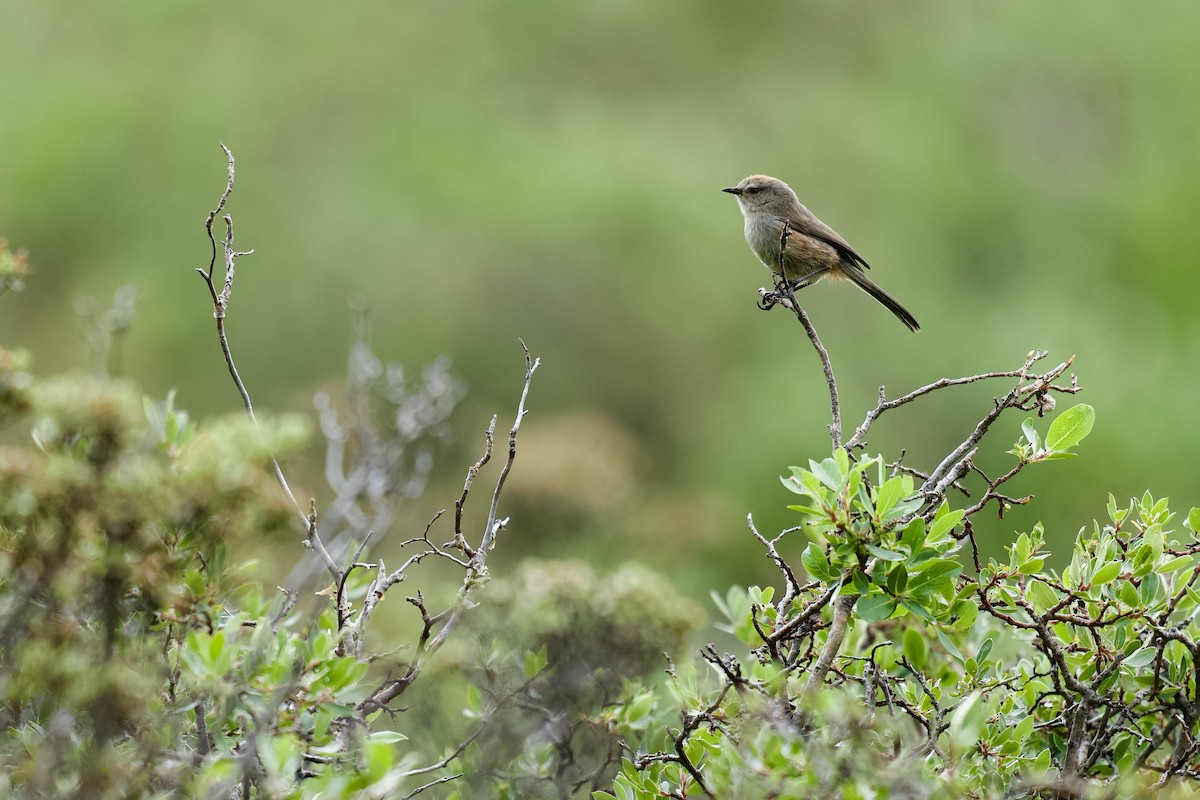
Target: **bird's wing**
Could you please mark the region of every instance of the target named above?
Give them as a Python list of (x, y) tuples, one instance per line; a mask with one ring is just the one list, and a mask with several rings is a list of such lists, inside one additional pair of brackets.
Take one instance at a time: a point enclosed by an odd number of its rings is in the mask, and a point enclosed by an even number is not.
[(792, 223), (793, 227), (800, 232), (825, 242), (834, 247), (842, 257), (857, 265), (870, 270), (870, 265), (838, 233), (813, 215), (809, 214), (809, 220), (803, 220), (799, 223)]

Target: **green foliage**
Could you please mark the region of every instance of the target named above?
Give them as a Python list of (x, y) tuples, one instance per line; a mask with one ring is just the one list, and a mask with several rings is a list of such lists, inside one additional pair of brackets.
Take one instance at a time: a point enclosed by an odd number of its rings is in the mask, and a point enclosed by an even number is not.
[[(493, 580), (485, 559), (507, 519), (499, 519), (476, 548), (463, 535), (461, 510), (480, 465), (469, 471), (449, 544), (437, 546), (426, 532), (403, 543), (421, 548), (397, 570), (360, 560), (361, 547), (343, 565), (323, 553), (331, 577), (311, 618), (297, 614), (299, 592), (266, 596), (233, 551), (293, 527), (299, 515), (273, 476), (274, 456), (303, 446), (309, 426), (294, 416), (256, 422), (241, 415), (197, 424), (168, 397), (150, 401), (127, 382), (70, 376), (33, 381), (18, 357), (0, 372), (12, 390), (6, 414), (28, 413), (32, 447), (0, 449), (0, 790), (15, 796), (339, 797), (652, 798), (727, 797), (1183, 797), (1195, 795), (1200, 718), (1195, 676), (1200, 673), (1200, 509), (1190, 509), (1182, 536), (1167, 501), (1146, 494), (1121, 508), (1110, 495), (1105, 520), (1080, 531), (1067, 566), (1051, 570), (1043, 525), (1017, 535), (1000, 558), (981, 563), (973, 518), (992, 502), (1003, 510), (1029, 501), (999, 493), (1024, 467), (1072, 456), (1094, 426), (1095, 410), (1079, 404), (1055, 416), (1044, 432), (1025, 419), (1010, 471), (991, 479), (970, 462), (988, 428), (1005, 409), (1052, 410), (1049, 391), (1074, 394), (1079, 387), (1054, 384), (1071, 362), (1034, 376), (1035, 351), (969, 437), (928, 474), (844, 446), (783, 478), (803, 521), (770, 539), (750, 528), (780, 572), (781, 585), (712, 593), (737, 654), (706, 646), (697, 658), (677, 658), (703, 614), (642, 566), (600, 574), (584, 563), (529, 562), (512, 576)], [(433, 612), (421, 592), (407, 598), (422, 626), (402, 657), (367, 649), (367, 624), (385, 593), (426, 557), (465, 571), (450, 606)], [(972, 469), (986, 484), (974, 503), (951, 498)], [(402, 711), (392, 704), (424, 674), (428, 690)], [(309, 546), (322, 551), (316, 509), (303, 518)], [(802, 534), (799, 575), (779, 547)], [(439, 424), (458, 393), (450, 390), (443, 410), (426, 417)], [(527, 381), (537, 365), (526, 352)]]
[[(663, 587), (661, 577), (635, 565), (601, 576), (582, 563), (526, 565), (513, 579), (489, 581), (483, 570), (468, 579), (484, 591), (466, 636), (441, 672), (443, 686), (474, 731), (443, 724), (404, 731), (408, 718), (387, 714), (380, 693), (400, 670), (404, 688), (418, 675), (430, 636), (466, 607), (435, 614), (411, 597), (426, 625), (414, 652), (376, 671), (361, 639), (368, 601), (382, 597), (383, 564), (347, 570), (340, 586), (327, 588), (315, 619), (297, 613), (298, 592), (264, 595), (234, 551), (293, 528), (297, 515), (270, 471), (272, 458), (303, 446), (309, 426), (297, 417), (266, 418), (259, 426), (242, 414), (196, 424), (170, 394), (162, 401), (141, 397), (128, 382), (65, 375), (25, 386), (33, 447), (0, 449), (0, 785), (6, 795), (113, 797), (158, 795), (295, 797), (386, 796), (452, 781), (503, 797), (559, 796), (560, 788), (605, 786), (615, 773), (623, 740), (645, 734), (662, 698), (632, 682), (658, 669), (663, 649), (678, 650), (704, 617), (701, 610)], [(420, 557), (448, 554), (435, 546)]]
[(28, 389), (33, 447), (0, 449), (0, 774), (6, 796), (146, 797), (159, 792), (199, 798), (252, 790), (271, 797), (345, 796), (366, 792), (382, 796), (431, 770), (410, 772), (403, 737), (363, 703), (379, 683), (368, 675), (370, 659), (344, 653), (343, 622), (330, 601), (314, 620), (295, 614), (296, 592), (267, 597), (248, 577), (249, 565), (229, 553), (294, 528), (296, 514), (270, 470), (271, 456), (295, 450), (307, 441), (308, 424), (295, 416), (262, 419), (261, 428), (243, 414), (196, 425), (173, 402), (144, 399), (126, 382), (67, 376), (32, 382)]
[(488, 718), (478, 738), (464, 754), (463, 797), (555, 798), (609, 785), (619, 764), (623, 740), (643, 738), (667, 697), (648, 682), (664, 666), (663, 653), (678, 653), (703, 622), (703, 610), (666, 586), (661, 576), (633, 563), (604, 575), (582, 562), (526, 562), (513, 576), (495, 580), (481, 597), (481, 605), (468, 623), (475, 639), (458, 647), (453, 663), (467, 665), (473, 719)]
[(819, 582), (813, 589), (818, 595), (829, 586), (846, 582), (857, 592), (856, 614), (870, 623), (910, 613), (927, 622), (969, 626), (972, 615), (966, 610), (971, 604), (957, 596), (954, 585), (963, 568), (956, 555), (962, 543), (948, 534), (964, 519), (962, 510), (953, 511), (943, 504), (929, 522), (915, 514), (927, 501), (914, 491), (914, 479), (906, 473), (887, 477), (882, 457), (862, 458), (851, 464), (845, 451), (839, 448), (831, 459), (810, 463), (809, 469), (794, 468), (783, 484), (808, 502), (788, 507), (815, 517), (803, 529), (811, 541), (801, 559), (807, 573)]
[(24, 283), (29, 271), (28, 256), (25, 251), (10, 251), (6, 240), (0, 238), (0, 296), (10, 291), (19, 291), (24, 288)]
[[(178, 766), (153, 756), (170, 736), (166, 722), (187, 710), (178, 707), (175, 693), (182, 675), (162, 682), (178, 655), (183, 630), (198, 631), (229, 623), (226, 593), (243, 579), (226, 562), (227, 543), (281, 532), (290, 520), (274, 481), (264, 469), (268, 447), (283, 452), (303, 442), (304, 424), (286, 419), (267, 425), (265, 440), (251, 434), (241, 421), (218, 422), (202, 432), (190, 446), (172, 452), (185, 438), (186, 426), (174, 425), (169, 439), (147, 424), (142, 400), (130, 384), (79, 377), (62, 377), (32, 383), (28, 390), (36, 448), (0, 450), (0, 661), (10, 678), (4, 683), (4, 745), (1, 750), (9, 787), (32, 793), (69, 793), (81, 787), (149, 787)], [(221, 648), (208, 645), (206, 651), (216, 667)], [(130, 757), (113, 758), (113, 746)]]
[[(809, 517), (799, 528), (810, 540), (800, 559), (810, 580), (802, 584), (783, 566), (786, 593), (754, 587), (713, 598), (727, 619), (724, 627), (754, 649), (752, 659), (706, 652), (710, 679), (676, 692), (685, 725), (646, 739), (602, 798), (694, 797), (698, 782), (714, 797), (891, 796), (941, 798), (1018, 796), (1193, 797), (1197, 775), (1190, 745), (1200, 728), (1194, 705), (1200, 598), (1200, 543), (1192, 536), (1178, 543), (1167, 502), (1147, 495), (1120, 509), (1110, 496), (1107, 522), (1079, 532), (1070, 562), (1062, 572), (1044, 569), (1048, 554), (1041, 525), (1016, 537), (1003, 562), (991, 561), (974, 574), (964, 548), (975, 552), (970, 516), (979, 508), (956, 509), (917, 490), (909, 473), (888, 472), (881, 457), (851, 458), (840, 448), (832, 457), (792, 471), (783, 483), (804, 500), (793, 508)], [(1069, 455), (1093, 427), (1094, 411), (1081, 404), (1058, 415), (1043, 439), (1029, 420), (1013, 451), (1019, 466)], [(840, 612), (832, 597), (854, 600), (844, 641), (834, 646), (833, 681), (822, 681), (820, 654), (834, 638)], [(765, 541), (774, 559), (778, 540)], [(1200, 517), (1193, 508), (1189, 530)]]
[[(1105, 364), (1136, 365), (1154, 389), (1131, 392), (1127, 369), (1092, 369), (1088, 399), (1109, 419), (1139, 419), (1139, 436), (1108, 424), (1088, 441), (1093, 464), (1137, 464), (1146, 485), (1178, 499), (1190, 495), (1189, 471), (1141, 452), (1146, 442), (1170, 441), (1189, 451), (1200, 445), (1200, 427), (1186, 424), (1200, 386), (1200, 371), (1168, 367), (1193, 364), (1196, 316), (1188, 251), (1200, 107), (1191, 100), (1200, 72), (1187, 31), (1200, 28), (1200, 4), (1168, 0), (1149, 16), (1138, 3), (1018, 2), (985, 5), (761, 2), (735, 9), (720, 3), (479, 4), (346, 5), (335, 20), (318, 4), (294, 4), (284, 25), (270, 4), (240, 3), (215, 16), (208, 4), (188, 0), (153, 7), (77, 4), (69, 27), (56, 3), (3, 3), (3, 27), (21, 41), (0, 51), (10, 113), (0, 131), (0, 215), (13, 242), (30, 246), (51, 287), (0, 313), (0, 340), (36, 349), (40, 364), (72, 363), (70, 298), (136, 280), (146, 298), (127, 350), (149, 387), (178, 386), (189, 410), (206, 416), (229, 406), (209, 340), (196, 333), (204, 314), (183, 273), (203, 260), (195, 237), (219, 163), (218, 136), (245, 159), (242, 236), (258, 253), (245, 261), (234, 312), (253, 307), (254, 324), (234, 324), (235, 344), (271, 371), (247, 376), (264, 407), (282, 408), (332, 376), (344, 357), (343, 297), (364, 297), (376, 310), (376, 341), (411, 359), (446, 352), (471, 373), (473, 411), (497, 409), (511, 377), (498, 351), (519, 334), (544, 346), (559, 378), (553, 409), (585, 410), (638, 441), (637, 459), (655, 473), (615, 523), (602, 509), (582, 521), (619, 546), (594, 548), (672, 571), (692, 595), (753, 577), (757, 552), (691, 544), (741, 541), (727, 520), (750, 509), (773, 529), (788, 518), (767, 476), (822, 452), (821, 426), (798, 423), (821, 387), (785, 367), (793, 342), (776, 316), (746, 313), (766, 275), (746, 250), (732, 199), (716, 191), (752, 169), (779, 173), (875, 267), (877, 280), (913, 308), (932, 335), (900, 338), (857, 292), (818, 286), (810, 308), (848, 386), (870, 387), (941, 373), (951, 352), (986, 365), (1037, 337), (1054, 349), (1103, 348)], [(1046, 502), (1036, 512), (1068, 548), (1098, 482), (1088, 469), (1057, 469), (1037, 482)], [(912, 415), (903, 437), (881, 432), (872, 448), (923, 462), (941, 434), (967, 423), (964, 404), (948, 403), (935, 413)], [(530, 514), (518, 546), (543, 555), (562, 540), (560, 518)], [(642, 522), (670, 507), (693, 509), (692, 522), (641, 537)], [(687, 325), (661, 307), (682, 286), (692, 287)], [(569, 298), (588, 298), (583, 312), (562, 324)], [(729, 57), (752, 39), (760, 44), (735, 67)], [(206, 114), (214, 85), (226, 114)], [(337, 115), (312, 115), (336, 97)], [(758, 120), (751, 135), (728, 120)], [(778, 103), (781, 83), (798, 95)]]

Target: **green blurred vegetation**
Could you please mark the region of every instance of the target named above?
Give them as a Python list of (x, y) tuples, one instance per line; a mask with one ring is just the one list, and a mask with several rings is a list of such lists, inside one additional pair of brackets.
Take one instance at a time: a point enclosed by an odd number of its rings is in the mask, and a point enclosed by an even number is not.
[[(419, 525), (448, 500), (491, 412), (508, 413), (521, 377), (520, 336), (544, 362), (510, 499), (518, 526), (509, 550), (602, 563), (634, 558), (671, 571), (685, 588), (755, 581), (770, 567), (744, 529), (747, 511), (767, 530), (788, 523), (787, 495), (774, 476), (827, 450), (825, 390), (817, 363), (794, 320), (753, 308), (767, 275), (744, 246), (737, 208), (719, 189), (754, 171), (778, 175), (873, 263), (878, 281), (914, 311), (925, 330), (911, 337), (867, 298), (844, 287), (815, 287), (803, 296), (838, 369), (848, 423), (856, 423), (882, 383), (897, 393), (940, 377), (1013, 367), (1035, 346), (1078, 357), (1076, 368), (1099, 424), (1070, 470), (1048, 466), (1038, 487), (1050, 501), (1015, 510), (982, 537), (1001, 545), (1042, 519), (1059, 553), (1105, 498), (1153, 492), (1195, 502), (1192, 471), (1168, 456), (1200, 447), (1193, 419), (1200, 341), (1191, 221), (1200, 199), (1200, 62), (1194, 52), (1200, 5), (1178, 1), (1143, 7), (1085, 2), (969, 4), (621, 2), (398, 4), (3, 3), (0, 7), (0, 235), (31, 252), (27, 292), (0, 315), (0, 343), (35, 350), (41, 375), (84, 364), (86, 352), (72, 300), (137, 285), (140, 303), (121, 358), (125, 373), (158, 398), (176, 387), (180, 404), (201, 417), (239, 407), (214, 340), (207, 292), (191, 270), (208, 260), (202, 224), (225, 182), (220, 139), (238, 156), (238, 188), (231, 205), (243, 250), (228, 326), (242, 371), (261, 408), (307, 412), (313, 390), (338, 380), (351, 336), (351, 301), (370, 307), (378, 353), (414, 367), (446, 352), (471, 391), (453, 422), (459, 442), (405, 521)], [(869, 449), (889, 454), (903, 442), (915, 467), (960, 441), (995, 389), (971, 387), (882, 423)], [(319, 493), (316, 465), (300, 491)]]

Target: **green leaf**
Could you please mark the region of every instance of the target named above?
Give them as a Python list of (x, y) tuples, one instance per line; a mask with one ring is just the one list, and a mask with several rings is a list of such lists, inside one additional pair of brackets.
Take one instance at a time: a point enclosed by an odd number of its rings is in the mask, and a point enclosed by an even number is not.
[(829, 582), (839, 577), (839, 573), (833, 569), (824, 552), (824, 548), (819, 546), (815, 543), (809, 543), (801, 557), (802, 565), (809, 576), (818, 581)]
[(931, 559), (920, 564), (920, 571), (910, 570), (908, 590), (909, 594), (932, 593), (940, 590), (943, 584), (948, 583), (952, 585), (954, 579), (962, 568), (958, 561), (951, 559)]
[[(846, 450), (841, 447), (837, 447), (834, 451), (833, 455), (837, 465), (840, 476), (846, 476), (850, 471), (850, 467), (849, 456)], [(861, 472), (868, 464), (864, 462), (858, 466), (857, 471)]]
[[(795, 494), (808, 494), (807, 490), (798, 474), (788, 477), (781, 476), (780, 480), (783, 486)], [(798, 468), (792, 467), (793, 472), (798, 472)]]
[(932, 612), (922, 603), (918, 600), (912, 597), (905, 597), (900, 600), (900, 606), (907, 610), (925, 622), (932, 623), (936, 621)]
[(887, 619), (894, 613), (896, 606), (896, 601), (891, 597), (881, 592), (861, 595), (854, 606), (858, 617), (867, 622), (879, 622)]
[(840, 491), (843, 483), (842, 474), (838, 472), (837, 465), (833, 459), (826, 459), (819, 463), (810, 462), (812, 474), (825, 486), (835, 492)]
[(866, 544), (865, 549), (871, 554), (884, 561), (892, 562), (905, 561), (905, 554), (891, 550), (872, 544)]
[(1025, 715), (1017, 725), (1014, 737), (1017, 741), (1023, 743), (1032, 737), (1035, 720), (1034, 715)]
[(942, 645), (951, 656), (961, 664), (965, 664), (966, 660), (955, 644), (942, 630), (938, 629), (937, 634), (939, 640)]
[(965, 510), (961, 509), (956, 509), (939, 515), (934, 521), (927, 538), (931, 541), (936, 541), (942, 538), (961, 522), (965, 515)]
[(1027, 591), (1027, 597), (1038, 614), (1043, 613), (1059, 602), (1059, 598), (1055, 590), (1045, 583), (1038, 580), (1034, 580), (1029, 583)]
[(919, 670), (924, 668), (928, 652), (928, 647), (924, 636), (914, 627), (909, 627), (904, 634), (902, 644), (904, 654), (913, 667)]
[(1188, 513), (1187, 522), (1187, 528), (1194, 533), (1200, 533), (1200, 507), (1192, 507)]
[(1099, 567), (1093, 575), (1091, 582), (1092, 586), (1098, 586), (1106, 584), (1112, 581), (1120, 574), (1122, 566), (1122, 561), (1110, 561)]
[(1188, 567), (1192, 565), (1194, 561), (1194, 557), (1190, 555), (1183, 555), (1171, 559), (1160, 565), (1157, 571), (1160, 573), (1167, 573), (1177, 571)]
[(883, 517), (896, 503), (902, 497), (904, 481), (900, 475), (886, 481), (877, 489), (875, 499), (875, 513), (877, 517)]
[(978, 607), (973, 601), (962, 599), (954, 603), (949, 612), (949, 622), (956, 631), (968, 631), (974, 623), (978, 615), (979, 611)]
[(1045, 561), (1045, 557), (1035, 557), (1027, 560), (1020, 565), (1019, 572), (1026, 575), (1035, 574), (1041, 571)]
[(855, 591), (861, 595), (865, 595), (871, 592), (873, 586), (867, 574), (862, 569), (856, 569), (852, 576), (852, 582)]
[(1122, 666), (1132, 669), (1139, 669), (1147, 666), (1155, 660), (1157, 652), (1157, 648), (1153, 646), (1146, 646), (1137, 650), (1122, 662)]
[(1025, 562), (1028, 558), (1032, 551), (1032, 543), (1030, 537), (1025, 533), (1020, 533), (1011, 547), (1017, 564)]
[(1026, 418), (1021, 425), (1023, 433), (1030, 446), (1034, 450), (1040, 450), (1040, 439), (1036, 430), (1034, 427), (1032, 418)]
[(472, 684), (467, 687), (467, 710), (478, 713), (482, 710), (483, 703), (482, 700), (482, 694), (478, 687)]
[(816, 517), (822, 517), (826, 516), (824, 511), (809, 506), (799, 505), (789, 505), (786, 507), (790, 510), (810, 515)]
[(398, 731), (383, 730), (371, 733), (369, 737), (371, 741), (391, 744), (409, 740), (408, 737)]
[(926, 531), (924, 519), (916, 517), (905, 527), (900, 540), (900, 545), (907, 548), (911, 553), (915, 553), (919, 551), (923, 545), (926, 539)]
[(547, 649), (544, 643), (541, 648), (537, 651), (530, 650), (525, 652), (524, 657), (523, 672), (527, 678), (532, 678), (544, 669), (548, 662)]
[(973, 746), (978, 739), (984, 722), (986, 707), (979, 692), (975, 691), (965, 697), (954, 709), (949, 718), (949, 733), (952, 740), (957, 746), (964, 749)]
[(1053, 451), (1065, 451), (1079, 444), (1091, 432), (1095, 419), (1095, 410), (1088, 404), (1078, 404), (1059, 415), (1051, 424), (1046, 437), (1046, 448)]
[(1141, 603), (1148, 607), (1154, 605), (1158, 597), (1161, 583), (1156, 572), (1150, 572), (1143, 576), (1139, 592)]

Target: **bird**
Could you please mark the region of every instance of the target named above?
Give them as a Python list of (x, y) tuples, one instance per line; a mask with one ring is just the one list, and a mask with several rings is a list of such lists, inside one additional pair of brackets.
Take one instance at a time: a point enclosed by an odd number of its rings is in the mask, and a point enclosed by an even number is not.
[(752, 175), (721, 191), (735, 195), (744, 218), (744, 235), (751, 249), (761, 262), (786, 281), (794, 292), (825, 278), (849, 280), (883, 305), (913, 332), (920, 330), (919, 323), (907, 309), (866, 275), (869, 264), (848, 242), (806, 208), (789, 185), (783, 181), (766, 175)]

